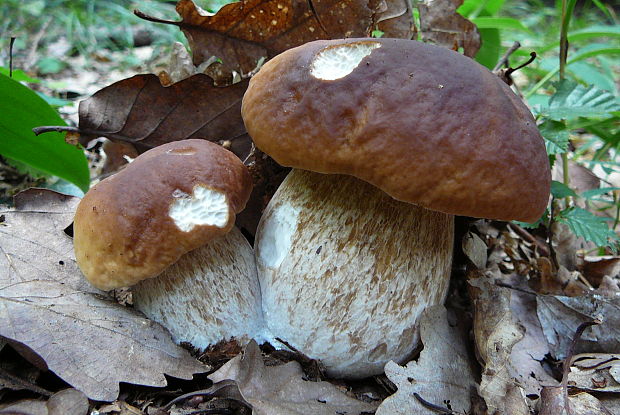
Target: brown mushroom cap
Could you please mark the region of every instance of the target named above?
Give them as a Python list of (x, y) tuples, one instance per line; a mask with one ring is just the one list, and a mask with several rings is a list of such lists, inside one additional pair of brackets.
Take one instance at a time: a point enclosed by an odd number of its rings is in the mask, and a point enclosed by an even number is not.
[[(547, 205), (550, 186), (550, 170), (543, 140), (527, 107), (498, 77), (469, 58), (444, 48), (413, 41), (397, 39), (348, 39), (329, 41), (315, 41), (285, 52), (266, 63), (251, 81), (243, 100), (242, 113), (248, 131), (258, 147), (283, 165), (324, 173), (336, 173), (352, 175), (377, 186), (396, 199), (451, 214), (507, 220), (533, 221), (539, 218)], [(345, 52), (352, 48), (367, 49), (367, 54), (350, 73), (333, 80), (320, 79), (312, 73), (322, 63), (316, 57), (327, 51)]]
[[(251, 176), (241, 161), (232, 153), (218, 145), (204, 140), (194, 139), (174, 142), (157, 147), (139, 156), (123, 170), (97, 184), (84, 196), (77, 209), (74, 222), (74, 245), (77, 262), (87, 279), (95, 286), (104, 290), (132, 285), (143, 279), (154, 277), (186, 253), (229, 231), (234, 224), (235, 214), (244, 208), (252, 188)], [(172, 205), (181, 207), (181, 218), (172, 219)]]

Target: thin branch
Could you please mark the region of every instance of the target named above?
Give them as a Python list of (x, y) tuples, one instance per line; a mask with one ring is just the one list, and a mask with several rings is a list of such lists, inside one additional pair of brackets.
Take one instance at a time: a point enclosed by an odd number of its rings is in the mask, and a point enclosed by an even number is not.
[(503, 67), (508, 68), (509, 66), (509, 57), (517, 50), (521, 47), (521, 46), (520, 42), (516, 41), (513, 44), (500, 59), (496, 65), (493, 70), (493, 72), (497, 72), (498, 71)]
[(182, 23), (182, 22), (166, 20), (164, 19), (157, 18), (153, 16), (148, 15), (143, 12), (139, 10), (135, 9), (133, 12), (136, 16), (144, 20), (152, 22), (166, 24), (178, 26), (180, 27)]
[(576, 331), (568, 350), (563, 365), (563, 373), (561, 385), (564, 401), (564, 405), (567, 415), (572, 415), (572, 411), (570, 407), (570, 403), (568, 397), (568, 377), (570, 370), (571, 362), (573, 358), (576, 346), (586, 328), (596, 325), (602, 324), (602, 319), (597, 317), (593, 320), (580, 324)]
[(10, 39), (9, 52), (9, 77), (12, 78), (13, 68), (13, 48), (16, 37), (12, 36)]
[(438, 413), (442, 415), (456, 415), (456, 413), (450, 409), (437, 405), (434, 404), (427, 401), (420, 397), (421, 396), (417, 393), (413, 393), (414, 397), (426, 408)]

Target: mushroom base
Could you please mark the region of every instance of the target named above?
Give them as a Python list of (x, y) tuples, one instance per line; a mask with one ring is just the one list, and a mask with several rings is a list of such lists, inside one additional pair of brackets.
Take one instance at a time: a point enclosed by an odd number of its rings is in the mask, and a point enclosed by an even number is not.
[(243, 344), (251, 339), (261, 335), (264, 329), (260, 293), (253, 250), (245, 238), (237, 228), (233, 228), (231, 232), (210, 242), (209, 244), (183, 255), (179, 261), (154, 278), (145, 280), (132, 287), (133, 296), (135, 307), (140, 310), (149, 318), (161, 324), (169, 330), (176, 343), (187, 342), (199, 349), (204, 349), (220, 341), (234, 338)]
[(418, 320), (425, 307), (444, 302), (449, 283), (452, 255), (454, 224), (453, 216), (397, 201), (371, 185), (349, 176), (325, 175), (294, 169), (282, 184), (265, 210), (257, 232), (255, 245), (264, 317), (271, 336), (283, 339), (309, 357), (321, 360), (331, 377), (359, 378), (379, 374), (389, 360), (401, 362), (411, 355), (419, 341)]

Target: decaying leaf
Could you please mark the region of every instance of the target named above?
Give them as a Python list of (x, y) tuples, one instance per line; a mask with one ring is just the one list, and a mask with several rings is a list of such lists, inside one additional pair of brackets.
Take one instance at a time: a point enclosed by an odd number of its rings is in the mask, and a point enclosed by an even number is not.
[(66, 389), (52, 395), (47, 402), (40, 400), (23, 400), (8, 405), (0, 409), (0, 414), (14, 414), (43, 415), (87, 415), (89, 408), (89, 402), (86, 396), (81, 392), (75, 389)]
[(246, 403), (252, 407), (254, 415), (325, 415), (342, 414), (351, 415), (374, 411), (377, 405), (360, 401), (342, 392), (335, 386), (327, 382), (314, 382), (302, 380), (303, 372), (300, 365), (296, 362), (291, 362), (278, 366), (264, 366), (261, 352), (256, 342), (252, 341), (247, 345), (243, 354), (232, 359), (209, 377), (215, 384), (229, 380), (235, 381), (241, 396)]
[(427, 309), (423, 314), (420, 323), (421, 338), (424, 348), (417, 361), (411, 361), (403, 367), (391, 361), (386, 365), (385, 370), (387, 377), (398, 387), (398, 391), (383, 402), (377, 410), (376, 415), (425, 415), (430, 412), (414, 396), (415, 392), (424, 400), (444, 407), (448, 401), (452, 409), (458, 413), (469, 413), (471, 402), (471, 397), (476, 391), (475, 377), (467, 348), (467, 335), (458, 327), (451, 327), (448, 322), (446, 309), (441, 305)]
[(511, 374), (522, 388), (527, 396), (532, 397), (539, 396), (542, 386), (555, 386), (559, 383), (543, 368), (542, 363), (549, 351), (548, 345), (535, 312), (536, 306), (536, 297), (520, 291), (512, 290), (510, 300), (510, 310), (514, 318), (524, 330), (523, 338), (513, 346), (510, 354)]
[(245, 0), (225, 5), (214, 16), (199, 8), (190, 0), (180, 0), (177, 4), (177, 11), (182, 18), (182, 22), (176, 23), (187, 36), (193, 53), (194, 64), (197, 66), (214, 56), (220, 59), (228, 70), (246, 74), (255, 69), (260, 59), (268, 59), (288, 49), (314, 40), (369, 36), (374, 27), (377, 12), (381, 6), (380, 1), (353, 0)]
[(607, 299), (597, 295), (586, 295), (578, 297), (552, 296), (538, 295), (537, 300), (537, 313), (552, 355), (557, 359), (561, 360), (565, 358), (570, 344), (579, 325), (587, 321), (591, 321), (595, 318), (602, 317), (603, 324), (588, 328), (583, 334), (577, 345), (576, 353), (587, 352), (620, 353), (620, 298)]
[(510, 309), (511, 290), (493, 285), (487, 278), (478, 278), (470, 281), (471, 287), (470, 291), (474, 306), (474, 334), (476, 346), (483, 368), (482, 377), (479, 390), (480, 396), (485, 400), (490, 413), (524, 415), (529, 413), (523, 390), (513, 377), (514, 369), (510, 360), (513, 347), (524, 337), (524, 328), (515, 322)]
[(82, 276), (74, 259), (72, 241), (63, 231), (71, 222), (79, 199), (42, 189), (31, 189), (15, 197), (15, 209), (1, 212), (5, 220), (0, 226), (0, 336), (22, 344), (38, 354), (58, 376), (94, 400), (113, 401), (119, 393), (119, 382), (156, 386), (166, 386), (164, 374), (189, 380), (194, 373), (203, 372), (207, 369), (189, 356), (187, 352), (173, 343), (168, 332), (131, 309), (120, 306), (104, 293), (89, 285)]
[(228, 142), (227, 147), (243, 160), (250, 152), (252, 144), (245, 130), (240, 110), (242, 97), (247, 87), (248, 80), (225, 87), (215, 87), (211, 78), (203, 74), (196, 74), (177, 83), (164, 87), (156, 75), (138, 75), (115, 83), (97, 92), (79, 104), (79, 129), (89, 136), (103, 136), (113, 140), (129, 142), (135, 145), (139, 152), (143, 152), (153, 147), (173, 141), (194, 138), (199, 138), (221, 143)]
[[(568, 397), (571, 412), (570, 415), (613, 415), (610, 411), (606, 409), (600, 401), (590, 394), (584, 393), (580, 393)], [(542, 392), (541, 399), (541, 405), (539, 415), (569, 415), (565, 409), (564, 399), (561, 387), (545, 387)]]
[(571, 370), (568, 376), (568, 383), (572, 386), (576, 387), (582, 390), (594, 392), (620, 392), (620, 354), (592, 353), (587, 353), (574, 356), (571, 366)]
[(480, 35), (477, 28), (474, 24), (457, 13), (456, 10), (463, 2), (463, 0), (427, 0), (418, 5), (420, 16), (420, 30), (423, 41), (433, 43), (447, 47), (454, 50), (462, 48), (465, 55), (471, 57), (475, 56), (480, 47)]
[(379, 3), (380, 4), (376, 21), (377, 23), (377, 29), (384, 33), (382, 37), (410, 39), (415, 35), (416, 29), (413, 21), (410, 1), (406, 0), (386, 0)]
[(479, 269), (485, 269), (487, 262), (487, 247), (484, 241), (476, 234), (472, 232), (468, 232), (462, 239), (462, 248), (463, 252), (475, 266)]

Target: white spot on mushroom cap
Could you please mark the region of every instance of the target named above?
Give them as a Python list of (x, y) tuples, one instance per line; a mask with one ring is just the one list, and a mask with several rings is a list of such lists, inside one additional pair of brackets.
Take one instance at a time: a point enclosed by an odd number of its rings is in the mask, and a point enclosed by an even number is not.
[(324, 80), (334, 80), (342, 78), (349, 74), (359, 65), (363, 58), (369, 55), (375, 49), (381, 46), (380, 42), (366, 41), (362, 42), (350, 43), (336, 46), (328, 47), (319, 52), (314, 59), (311, 66), (311, 74), (316, 78)]
[(209, 225), (221, 228), (225, 227), (229, 220), (230, 213), (228, 203), (225, 194), (216, 191), (199, 185), (194, 188), (192, 196), (178, 189), (174, 191), (172, 195), (174, 199), (170, 206), (169, 215), (174, 221), (175, 225), (183, 232), (190, 232), (195, 226), (204, 225)]
[(275, 210), (272, 217), (267, 221), (262, 229), (262, 240), (266, 243), (262, 243), (258, 258), (264, 266), (271, 268), (278, 268), (289, 252), (292, 241), (292, 237), (296, 230), (299, 212), (299, 208), (288, 204), (283, 204), (279, 209)]

